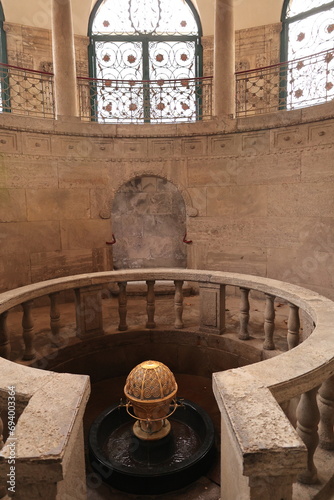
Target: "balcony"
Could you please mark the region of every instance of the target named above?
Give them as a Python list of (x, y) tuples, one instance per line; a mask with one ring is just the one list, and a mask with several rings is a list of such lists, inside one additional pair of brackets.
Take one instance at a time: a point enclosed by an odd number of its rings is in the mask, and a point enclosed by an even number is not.
[(256, 115), (284, 110), (291, 110), (325, 103), (331, 101), (334, 97), (334, 50), (328, 50), (310, 56), (270, 66), (237, 72), (236, 77), (236, 116), (240, 117)]
[[(172, 269), (147, 269), (116, 271), (72, 276), (33, 284), (0, 295), (1, 408), (3, 418), (7, 415), (9, 390), (14, 392), (16, 415), (15, 441), (21, 444), (15, 450), (16, 483), (17, 499), (36, 498), (37, 493), (44, 498), (59, 499), (70, 493), (76, 475), (75, 499), (86, 498), (82, 427), (83, 414), (89, 395), (88, 376), (59, 373), (78, 363), (77, 372), (84, 366), (97, 379), (126, 372), (136, 358), (155, 355), (177, 372), (187, 371), (191, 376), (199, 367), (206, 376), (213, 376), (213, 389), (221, 415), (221, 498), (228, 500), (239, 498), (301, 499), (316, 498), (330, 488), (334, 445), (333, 423), (334, 419), (334, 358), (331, 350), (334, 303), (314, 292), (283, 282), (253, 276), (219, 272)], [(12, 428), (5, 419), (5, 441), (0, 457), (0, 469), (4, 478), (13, 450)], [(157, 293), (161, 281), (173, 282), (173, 297), (165, 305), (169, 312), (161, 314)], [(39, 330), (34, 320), (33, 301), (44, 310), (49, 300), (49, 328)], [(142, 282), (146, 292), (140, 297), (128, 293), (132, 282)], [(184, 298), (185, 281), (199, 293), (192, 301)], [(17, 328), (11, 327), (11, 317), (21, 314), (22, 343)], [(73, 316), (62, 316), (65, 298)], [(187, 359), (197, 359), (197, 363), (183, 363)]]
[[(173, 80), (139, 81), (104, 80), (82, 77), (78, 77), (79, 114), (82, 122), (97, 122), (103, 124), (130, 124), (189, 123), (213, 119), (213, 77)], [(287, 110), (294, 110), (329, 102), (334, 98), (334, 53), (332, 49), (306, 57), (266, 67), (237, 72), (235, 76), (236, 94), (236, 107), (235, 116), (239, 118)], [(0, 78), (1, 90), (0, 111), (16, 114), (49, 118), (55, 118), (53, 73), (35, 71), (10, 65), (0, 64)]]

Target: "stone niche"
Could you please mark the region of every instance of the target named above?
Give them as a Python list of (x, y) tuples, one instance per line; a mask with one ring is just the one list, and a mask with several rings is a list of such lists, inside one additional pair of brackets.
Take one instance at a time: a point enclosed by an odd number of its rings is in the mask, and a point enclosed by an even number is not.
[(183, 241), (186, 230), (186, 209), (184, 201), (178, 189), (170, 182), (162, 178), (153, 176), (142, 176), (134, 179), (123, 185), (116, 194), (112, 204), (112, 224), (117, 243), (114, 247), (114, 269), (129, 268), (170, 267), (186, 268), (187, 263), (187, 247)]

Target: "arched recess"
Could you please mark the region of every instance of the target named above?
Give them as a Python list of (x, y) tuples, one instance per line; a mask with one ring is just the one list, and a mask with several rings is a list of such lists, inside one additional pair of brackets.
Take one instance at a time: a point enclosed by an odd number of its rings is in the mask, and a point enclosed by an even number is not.
[(188, 80), (202, 76), (202, 48), (201, 43), (202, 29), (199, 14), (190, 0), (98, 0), (90, 15), (88, 33), (90, 39), (89, 52), (90, 76), (96, 80), (91, 89), (93, 116), (96, 120), (111, 123), (121, 121), (126, 123), (157, 122), (174, 120), (183, 121), (196, 116), (201, 100), (196, 85), (191, 85)]
[(117, 192), (114, 198), (111, 211), (112, 221), (112, 229), (117, 241), (113, 248), (114, 269), (130, 268), (171, 267), (185, 268), (187, 264), (187, 246), (183, 241), (186, 230), (186, 206), (182, 196), (174, 184), (158, 176), (141, 176), (133, 179), (123, 185)]

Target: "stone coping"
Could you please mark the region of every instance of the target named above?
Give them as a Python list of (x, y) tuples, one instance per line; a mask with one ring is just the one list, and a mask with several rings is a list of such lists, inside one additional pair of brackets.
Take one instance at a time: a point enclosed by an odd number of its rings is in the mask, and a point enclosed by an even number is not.
[[(0, 406), (2, 415), (5, 416), (7, 407), (8, 387), (15, 387), (15, 413), (18, 418), (15, 429), (16, 449), (15, 464), (17, 477), (21, 484), (25, 481), (39, 483), (56, 483), (63, 480), (67, 469), (70, 465), (68, 458), (72, 451), (72, 447), (69, 443), (73, 434), (77, 434), (82, 422), (84, 412), (90, 393), (90, 386), (89, 377), (85, 375), (60, 374), (27, 367), (0, 358)], [(1, 476), (5, 478), (8, 471), (8, 459), (11, 455), (8, 439), (0, 453), (0, 468)]]
[[(279, 404), (316, 387), (334, 373), (334, 352), (330, 347), (333, 341), (334, 302), (312, 291), (280, 281), (248, 275), (215, 271), (169, 269), (161, 268), (102, 272), (78, 275), (50, 280), (26, 286), (0, 294), (0, 313), (26, 301), (61, 290), (96, 285), (107, 285), (113, 282), (151, 280), (179, 280), (229, 285), (251, 289), (282, 298), (306, 311), (316, 325), (312, 334), (299, 346), (279, 356), (245, 367), (217, 373), (213, 375), (214, 392), (222, 414), (233, 435), (243, 468), (244, 475), (264, 475), (269, 472), (273, 475), (295, 474), (305, 468), (306, 448), (280, 408)], [(87, 378), (63, 374), (54, 374), (20, 366), (5, 360), (1, 360), (0, 394), (3, 398), (7, 385), (16, 385), (21, 399), (29, 401), (23, 416), (37, 403), (36, 412), (44, 399), (48, 399), (47, 384), (55, 385), (54, 397), (61, 399), (68, 391), (69, 383), (64, 382), (66, 377), (73, 378), (73, 384), (79, 388), (66, 403), (64, 415), (67, 423), (63, 439), (72, 426), (71, 410), (75, 413), (78, 403), (79, 393), (87, 395)], [(44, 445), (44, 429), (46, 448), (50, 436), (45, 419), (45, 428), (40, 430), (38, 447), (31, 437), (22, 434), (22, 444), (27, 438), (27, 449), (23, 456), (37, 457)], [(51, 447), (55, 455), (60, 454), (62, 447), (62, 431), (55, 429), (58, 445)], [(51, 403), (44, 411), (48, 415), (55, 414), (55, 426), (59, 417), (59, 408)], [(273, 461), (276, 467), (273, 474)], [(24, 417), (22, 425), (28, 420)]]
[(174, 137), (203, 136), (236, 133), (286, 127), (293, 125), (322, 121), (334, 118), (334, 108), (333, 101), (323, 104), (287, 111), (281, 111), (231, 119), (214, 117), (210, 120), (206, 120), (189, 123), (151, 124), (107, 124), (81, 121), (79, 117), (60, 117), (56, 120), (52, 119), (20, 115), (12, 113), (0, 113), (0, 128), (19, 131), (32, 131), (47, 134), (113, 138), (124, 138), (141, 137), (145, 138), (160, 137)]

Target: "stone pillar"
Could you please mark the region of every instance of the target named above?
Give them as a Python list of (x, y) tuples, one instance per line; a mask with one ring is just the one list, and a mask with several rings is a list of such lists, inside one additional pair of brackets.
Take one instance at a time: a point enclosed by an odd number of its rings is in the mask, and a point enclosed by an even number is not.
[(214, 44), (214, 113), (218, 118), (227, 117), (233, 118), (235, 111), (235, 42), (234, 13), (233, 0), (215, 0), (215, 21)]
[(77, 336), (83, 339), (103, 334), (102, 300), (102, 286), (87, 286), (79, 289), (75, 289), (76, 324), (77, 328)]
[(71, 117), (78, 116), (78, 99), (74, 41), (72, 19), (71, 0), (52, 0), (52, 41), (53, 55), (54, 75), (55, 107), (56, 117)]
[(222, 334), (225, 330), (225, 285), (206, 283), (199, 283), (200, 309), (200, 331), (209, 333)]

